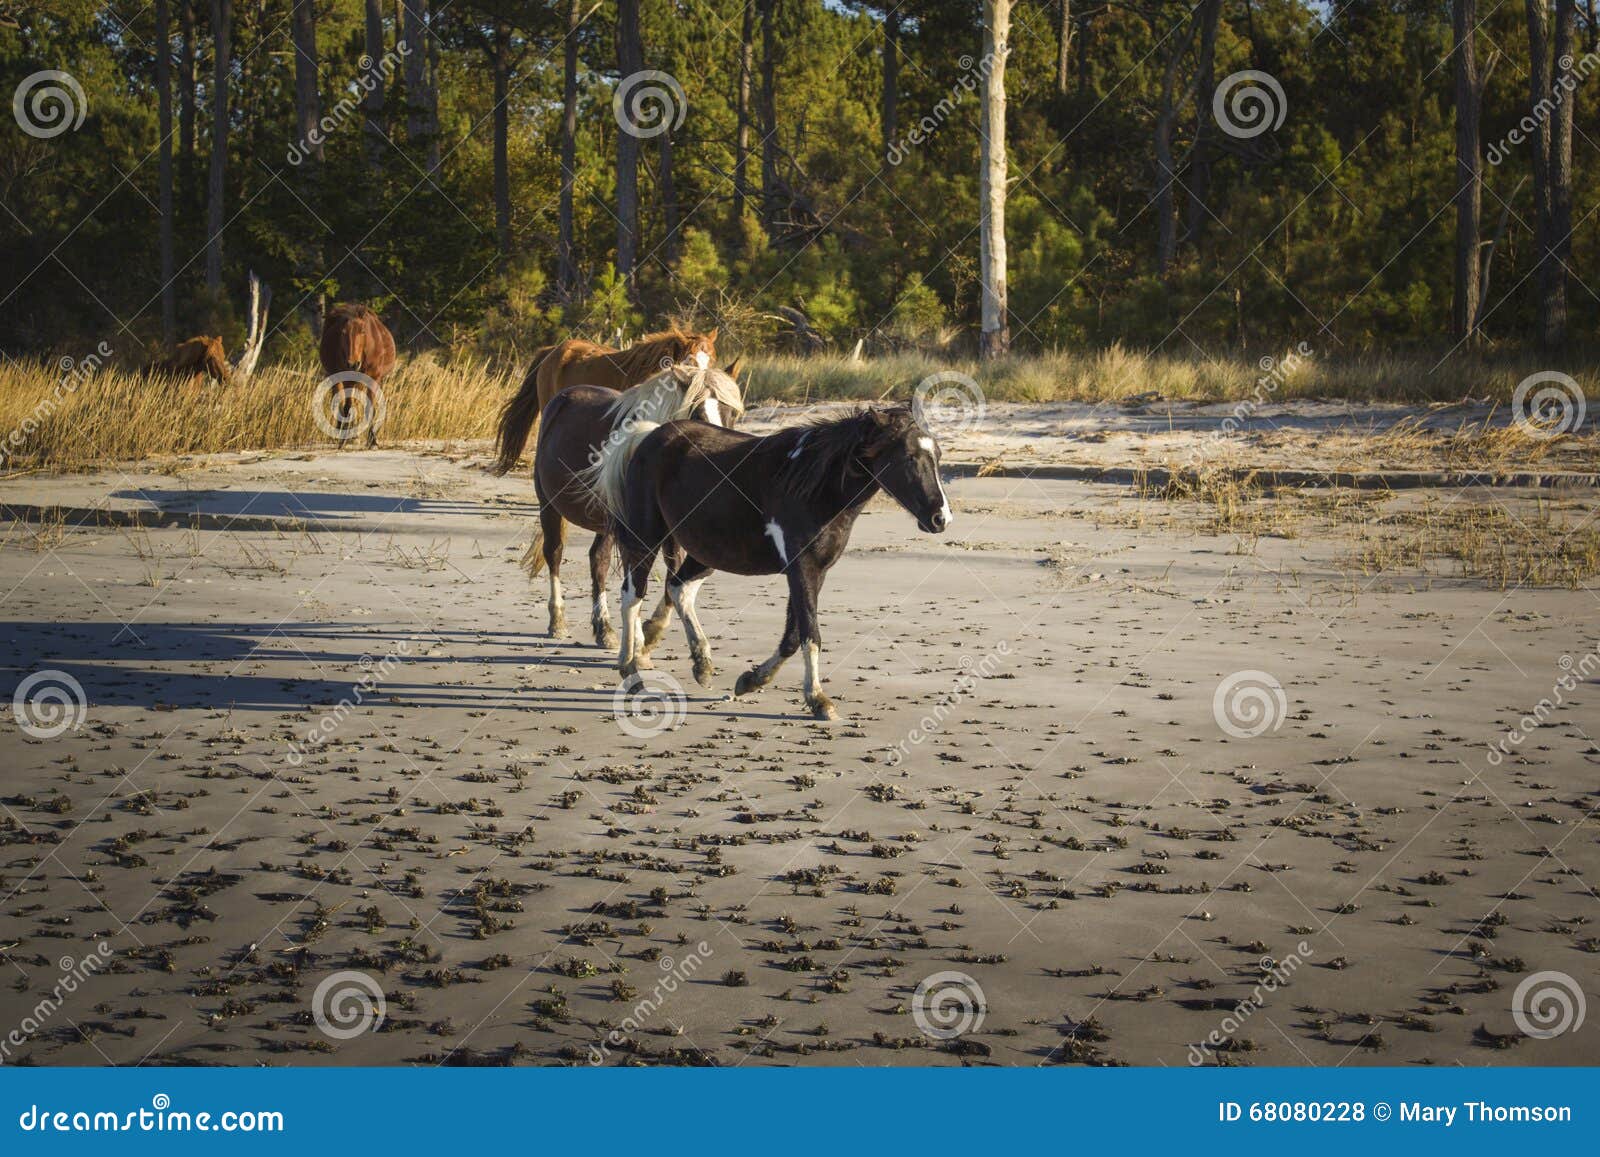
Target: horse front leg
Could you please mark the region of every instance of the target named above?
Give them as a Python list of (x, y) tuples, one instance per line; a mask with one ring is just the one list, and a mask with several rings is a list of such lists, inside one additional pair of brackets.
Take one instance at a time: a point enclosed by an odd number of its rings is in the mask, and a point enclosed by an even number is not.
[(800, 649), (800, 640), (792, 598), (786, 616), (786, 627), (777, 649), (771, 657), (741, 674), (736, 683), (734, 695), (738, 698), (769, 685), (785, 661)]
[(817, 599), (822, 583), (822, 572), (814, 566), (807, 565), (802, 557), (801, 565), (789, 567), (790, 604), (796, 620), (804, 663), (804, 697), (813, 717), (820, 720), (831, 720), (838, 717), (833, 702), (822, 688), (820, 669), (821, 638), (817, 615)]
[(619, 639), (611, 623), (607, 601), (607, 590), (609, 563), (614, 539), (608, 530), (596, 535), (589, 553), (592, 585), (593, 605), (591, 623), (596, 645), (606, 650), (619, 646)]

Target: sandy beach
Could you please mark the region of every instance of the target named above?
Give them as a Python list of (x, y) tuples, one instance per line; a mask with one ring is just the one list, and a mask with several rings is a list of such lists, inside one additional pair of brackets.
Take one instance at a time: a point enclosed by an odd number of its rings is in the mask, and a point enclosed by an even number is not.
[[(1002, 475), (954, 480), (951, 532), (927, 536), (886, 499), (873, 502), (822, 595), (823, 672), (842, 717), (827, 725), (803, 717), (798, 660), (759, 696), (730, 699), (737, 673), (770, 654), (784, 624), (783, 582), (714, 574), (699, 597), (718, 668), (713, 689), (696, 686), (676, 623), (656, 657), (663, 695), (619, 699), (613, 658), (587, 639), (587, 534), (569, 539), (565, 575), (571, 637), (545, 637), (545, 588), (516, 567), (536, 513), (527, 476), (490, 477), (486, 444), (240, 455), (4, 482), (0, 546), (5, 717), (0, 722), (0, 1036), (22, 1025), (5, 1063), (104, 1064), (1564, 1064), (1595, 1062), (1595, 1026), (1542, 1039), (1520, 1026), (1513, 997), (1531, 976), (1559, 972), (1592, 1007), (1600, 995), (1596, 585), (1498, 583), (1441, 560), (1375, 565), (1361, 527), (1429, 511), (1480, 513), (1513, 528), (1549, 515), (1592, 529), (1597, 495), (1590, 487), (1413, 489), (1338, 512), (1339, 493), (1278, 498), (1256, 534), (1221, 528), (1205, 502), (1158, 499), (1129, 486)], [(1110, 465), (1181, 456), (1185, 444), (1109, 419), (1073, 443), (1041, 412), (1036, 435), (963, 438), (951, 463), (1033, 455)], [(1307, 413), (1251, 445), (1252, 465), (1305, 466), (1304, 439), (1318, 442), (1330, 469), (1361, 417), (1327, 431)], [(48, 685), (67, 688), (53, 715), (36, 697)]]

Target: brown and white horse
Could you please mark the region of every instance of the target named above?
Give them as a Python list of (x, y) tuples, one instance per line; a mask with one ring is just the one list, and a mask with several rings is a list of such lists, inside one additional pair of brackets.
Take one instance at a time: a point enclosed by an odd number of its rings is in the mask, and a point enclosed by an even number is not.
[[(743, 414), (743, 402), (736, 380), (726, 372), (689, 365), (664, 370), (638, 386), (623, 392), (579, 384), (563, 391), (550, 402), (541, 421), (533, 475), (540, 513), (540, 532), (523, 561), (532, 578), (543, 566), (549, 570), (549, 632), (553, 638), (566, 629), (559, 571), (564, 549), (565, 523), (570, 521), (597, 534), (589, 552), (592, 584), (592, 626), (596, 645), (609, 648), (618, 645), (606, 602), (607, 576), (613, 545), (605, 508), (584, 478), (610, 445), (626, 440), (635, 427), (693, 416), (715, 425), (734, 425)], [(664, 597), (651, 621), (647, 646), (653, 646), (664, 630), (672, 607)]]
[(538, 350), (518, 393), (504, 407), (499, 428), (495, 474), (503, 475), (515, 467), (544, 408), (560, 391), (578, 384), (625, 391), (673, 365), (687, 365), (704, 370), (714, 363), (717, 328), (700, 335), (675, 328), (643, 336), (622, 351), (575, 338)]
[(666, 595), (684, 622), (698, 683), (709, 686), (713, 673), (708, 643), (695, 610), (696, 591), (712, 569), (748, 575), (784, 574), (789, 590), (787, 624), (775, 654), (739, 677), (736, 697), (768, 685), (783, 662), (804, 646), (806, 704), (815, 718), (834, 719), (836, 710), (821, 686), (817, 597), (828, 569), (842, 556), (859, 512), (881, 488), (913, 516), (922, 531), (939, 534), (953, 519), (939, 475), (940, 450), (934, 438), (906, 407), (865, 409), (840, 419), (789, 428), (762, 438), (693, 421), (672, 421), (655, 428), (639, 423), (628, 436), (612, 441), (586, 477), (610, 512), (624, 571), (619, 669), (628, 685), (649, 665), (640, 622), (641, 607), (656, 554), (666, 551)]

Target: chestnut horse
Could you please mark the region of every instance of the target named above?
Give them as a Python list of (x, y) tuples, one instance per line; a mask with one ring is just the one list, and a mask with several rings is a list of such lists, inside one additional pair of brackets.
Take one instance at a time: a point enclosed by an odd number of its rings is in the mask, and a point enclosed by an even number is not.
[(149, 376), (174, 378), (189, 383), (205, 379), (220, 384), (241, 384), (253, 374), (265, 337), (267, 315), (271, 300), (271, 291), (252, 270), (248, 277), (248, 308), (246, 340), (237, 357), (229, 362), (221, 336), (196, 336), (178, 343), (167, 357), (159, 359), (147, 366), (145, 373)]
[(353, 413), (358, 395), (364, 400), (367, 447), (376, 446), (376, 393), (382, 378), (393, 370), (396, 360), (396, 348), (392, 334), (374, 311), (360, 303), (343, 303), (329, 310), (325, 318), (319, 349), (322, 370), (327, 376), (346, 375), (339, 379), (336, 426), (341, 446), (354, 435), (356, 422)]
[(562, 390), (577, 383), (623, 391), (674, 365), (689, 364), (703, 371), (713, 363), (717, 328), (702, 335), (675, 328), (642, 336), (623, 351), (575, 338), (536, 351), (530, 368), (518, 393), (504, 406), (499, 431), (495, 474), (503, 475), (515, 467), (545, 406)]

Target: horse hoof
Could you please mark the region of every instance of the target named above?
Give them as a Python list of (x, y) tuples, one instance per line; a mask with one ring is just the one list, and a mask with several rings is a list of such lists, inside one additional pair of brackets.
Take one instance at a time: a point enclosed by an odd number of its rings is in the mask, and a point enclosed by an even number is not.
[(700, 686), (708, 689), (712, 686), (715, 669), (711, 662), (707, 661), (702, 664), (697, 662), (694, 666), (694, 677)]
[(560, 618), (552, 618), (549, 624), (547, 634), (551, 639), (564, 637), (567, 632), (565, 620)]
[(596, 645), (602, 649), (611, 650), (617, 649), (619, 645), (619, 638), (614, 629), (607, 627), (596, 631), (595, 636)]
[(642, 649), (646, 651), (652, 650), (658, 645), (665, 633), (666, 624), (657, 624), (653, 621), (647, 621), (643, 628), (641, 643)]
[(838, 717), (836, 710), (831, 700), (825, 696), (820, 695), (808, 702), (813, 718), (819, 720), (834, 720)]
[(737, 679), (734, 692), (735, 698), (742, 697), (764, 686), (754, 670), (743, 672)]

